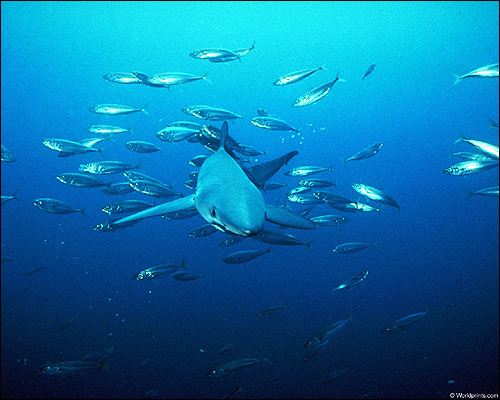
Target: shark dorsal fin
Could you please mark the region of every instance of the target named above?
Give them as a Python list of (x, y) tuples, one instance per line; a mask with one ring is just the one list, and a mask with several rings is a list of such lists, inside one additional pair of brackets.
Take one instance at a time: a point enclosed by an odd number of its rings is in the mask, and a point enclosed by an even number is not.
[(222, 127), (221, 126), (220, 142), (219, 149), (223, 149), (225, 145), (226, 140), (228, 136), (228, 125), (227, 121), (224, 121)]

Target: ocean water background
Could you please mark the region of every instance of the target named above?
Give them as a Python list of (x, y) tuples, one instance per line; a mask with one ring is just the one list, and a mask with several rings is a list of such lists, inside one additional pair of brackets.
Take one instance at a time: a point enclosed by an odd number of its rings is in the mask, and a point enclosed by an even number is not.
[[(17, 194), (19, 198), (2, 205), (1, 234), (2, 255), (16, 258), (1, 265), (1, 398), (221, 398), (239, 386), (244, 388), (231, 398), (449, 398), (450, 393), (499, 393), (499, 257), (498, 198), (468, 197), (468, 191), (498, 185), (498, 168), (475, 175), (454, 178), (441, 172), (459, 160), (449, 154), (454, 151), (473, 151), (466, 143), (453, 144), (460, 135), (498, 145), (498, 129), (490, 128), (489, 117), (498, 122), (499, 79), (466, 79), (454, 86), (454, 77), (499, 60), (499, 2), (1, 2), (1, 141), (16, 156), (16, 162), (1, 165), (1, 195)], [(84, 128), (95, 123), (131, 127), (134, 133), (118, 135), (102, 148), (106, 159), (140, 164), (140, 170), (188, 194), (183, 182), (194, 168), (187, 164), (193, 156), (207, 152), (198, 144), (160, 142), (154, 134), (171, 121), (196, 119), (181, 112), (182, 107), (201, 104), (225, 108), (245, 117), (228, 125), (234, 139), (267, 151), (257, 164), (297, 149), (298, 154), (270, 180), (287, 183), (288, 187), (263, 194), (269, 203), (285, 204), (285, 193), (299, 180), (283, 175), (290, 167), (313, 165), (334, 167), (318, 176), (336, 182), (339, 194), (358, 199), (350, 184), (363, 183), (385, 190), (401, 205), (401, 210), (382, 205), (380, 213), (346, 214), (321, 205), (310, 216), (331, 213), (347, 216), (351, 221), (338, 227), (318, 227), (313, 231), (287, 230), (312, 246), (274, 246), (269, 254), (242, 265), (226, 265), (221, 259), (236, 250), (268, 248), (252, 238), (228, 248), (221, 247), (222, 233), (196, 239), (187, 234), (206, 222), (200, 217), (174, 222), (155, 217), (114, 233), (95, 232), (92, 227), (108, 219), (100, 208), (119, 199), (156, 200), (139, 193), (108, 197), (99, 189), (82, 189), (61, 184), (55, 177), (63, 172), (76, 172), (81, 163), (104, 160), (98, 153), (61, 158), (40, 143), (50, 137), (80, 140), (91, 136)], [(101, 77), (106, 73), (132, 71), (207, 74), (209, 79), (163, 89), (111, 83)], [(69, 361), (115, 346), (106, 371), (89, 371), (69, 377), (43, 375), (35, 371), (48, 360)], [(140, 283), (130, 278), (140, 270), (162, 262), (180, 262), (184, 256), (189, 269), (207, 276), (187, 283), (167, 278)], [(350, 315), (352, 319), (311, 362), (301, 362), (305, 342), (317, 331)], [(207, 48), (246, 49), (255, 42), (255, 49), (239, 61), (212, 63), (187, 56), (192, 51)], [(269, 357), (272, 364), (262, 363), (221, 378), (207, 377), (207, 373), (226, 361), (247, 357)], [(261, 130), (250, 124), (260, 107), (299, 128), (300, 133)], [(323, 100), (301, 109), (290, 106), (299, 95), (334, 78), (337, 73), (347, 82), (338, 82)], [(85, 214), (51, 215), (31, 205), (37, 197), (53, 197), (85, 209)], [(148, 112), (114, 117), (94, 114), (88, 108), (100, 103), (117, 103), (146, 108)], [(383, 327), (400, 318), (423, 310), (429, 313), (408, 330), (390, 335), (380, 334)], [(286, 72), (325, 66), (304, 81), (279, 88), (271, 83)], [(376, 243), (376, 247), (343, 256), (331, 252), (337, 244), (354, 241)], [(127, 140), (147, 140), (163, 148), (156, 154), (136, 154), (124, 147)], [(381, 152), (370, 159), (345, 163), (343, 159), (376, 142), (384, 142)], [(332, 289), (362, 269), (370, 273), (357, 287), (333, 293)], [(289, 309), (269, 319), (255, 319), (255, 312), (289, 301)], [(229, 357), (217, 354), (230, 340), (238, 345)], [(341, 369), (348, 370), (330, 383), (321, 383), (330, 372)], [(21, 275), (35, 267), (48, 267), (33, 276)], [(376, 69), (362, 82), (363, 74), (372, 62)], [(64, 330), (57, 328), (73, 317), (73, 324)], [(123, 179), (110, 174), (102, 179), (115, 182)]]

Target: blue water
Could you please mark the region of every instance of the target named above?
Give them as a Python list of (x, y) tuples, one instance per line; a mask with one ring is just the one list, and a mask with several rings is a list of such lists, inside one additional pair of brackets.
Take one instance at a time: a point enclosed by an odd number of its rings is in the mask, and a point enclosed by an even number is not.
[[(489, 118), (499, 121), (499, 79), (465, 79), (454, 86), (454, 77), (499, 60), (499, 2), (1, 2), (1, 142), (16, 156), (16, 163), (2, 163), (1, 194), (20, 197), (2, 205), (1, 234), (2, 255), (16, 258), (1, 265), (1, 398), (222, 398), (241, 386), (234, 398), (450, 398), (450, 393), (494, 394), (499, 392), (499, 251), (498, 198), (468, 197), (468, 191), (498, 185), (498, 168), (474, 175), (454, 177), (441, 172), (459, 160), (449, 154), (455, 151), (474, 151), (467, 143), (453, 144), (460, 135), (498, 145), (498, 129), (490, 128)], [(358, 199), (350, 184), (363, 183), (384, 190), (401, 205), (401, 211), (383, 204), (379, 213), (346, 214), (321, 205), (310, 216), (333, 213), (351, 218), (340, 227), (318, 227), (313, 231), (287, 230), (312, 246), (273, 246), (271, 252), (243, 265), (227, 265), (221, 259), (236, 250), (267, 248), (267, 244), (249, 239), (229, 248), (218, 246), (226, 236), (220, 232), (200, 239), (187, 234), (206, 222), (200, 217), (175, 222), (156, 217), (116, 232), (95, 232), (93, 226), (108, 219), (100, 208), (119, 199), (156, 200), (140, 193), (109, 197), (96, 189), (77, 188), (61, 184), (55, 177), (63, 172), (76, 172), (81, 163), (104, 160), (98, 153), (61, 158), (40, 143), (51, 137), (79, 140), (92, 136), (84, 128), (95, 123), (131, 127), (134, 133), (118, 135), (102, 147), (106, 159), (126, 161), (186, 194), (192, 193), (182, 184), (194, 168), (186, 163), (195, 155), (207, 153), (200, 144), (160, 142), (154, 134), (173, 120), (202, 121), (181, 112), (184, 107), (201, 104), (227, 109), (245, 117), (229, 124), (230, 134), (237, 140), (268, 152), (256, 164), (297, 149), (299, 153), (271, 179), (289, 186), (263, 194), (269, 203), (284, 204), (286, 191), (298, 181), (283, 174), (290, 168), (303, 165), (333, 166), (333, 171), (316, 176), (334, 181), (340, 194)], [(102, 79), (103, 74), (132, 71), (207, 74), (210, 82), (198, 81), (165, 89), (112, 83)], [(69, 361), (114, 347), (106, 369), (63, 377), (40, 374), (38, 367), (49, 361)], [(185, 283), (168, 277), (143, 283), (130, 279), (137, 271), (164, 262), (180, 262), (184, 256), (189, 270), (206, 274), (206, 278)], [(311, 362), (301, 362), (305, 343), (314, 333), (350, 315), (351, 320)], [(243, 49), (255, 43), (255, 49), (239, 60), (219, 64), (188, 57), (192, 51), (208, 48)], [(298, 128), (300, 133), (263, 130), (249, 123), (261, 107)], [(85, 214), (51, 215), (31, 205), (37, 197), (54, 197), (85, 210)], [(334, 79), (338, 71), (341, 79), (324, 99), (305, 108), (290, 107), (296, 98), (311, 89)], [(271, 360), (217, 379), (206, 373), (227, 361), (247, 357)], [(119, 103), (147, 109), (149, 115), (102, 116), (88, 111), (98, 103)], [(398, 319), (424, 310), (428, 314), (405, 331), (383, 336), (381, 329)], [(325, 67), (301, 82), (279, 87), (272, 84), (279, 76), (295, 70)], [(128, 140), (147, 140), (163, 148), (160, 153), (134, 154), (123, 145)], [(385, 144), (373, 158), (343, 164), (343, 159), (376, 142)], [(336, 244), (358, 242), (376, 243), (376, 247), (345, 255), (331, 253)], [(362, 269), (370, 271), (364, 283), (333, 294), (332, 289)], [(255, 312), (289, 301), (289, 309), (269, 319), (254, 319)], [(230, 340), (238, 345), (229, 357), (217, 354)], [(327, 384), (321, 383), (330, 372), (348, 370)], [(48, 267), (30, 277), (22, 274), (36, 267)], [(124, 181), (118, 175), (103, 176), (106, 182)], [(375, 62), (375, 70), (362, 81), (363, 73)], [(61, 331), (58, 326), (73, 318), (72, 324)]]

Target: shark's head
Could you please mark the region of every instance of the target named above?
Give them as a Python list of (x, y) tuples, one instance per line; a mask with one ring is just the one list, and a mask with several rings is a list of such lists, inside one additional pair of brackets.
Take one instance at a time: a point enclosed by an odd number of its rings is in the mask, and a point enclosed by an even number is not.
[(200, 202), (198, 198), (196, 200), (198, 210), (203, 218), (217, 229), (223, 232), (244, 236), (251, 236), (256, 234), (263, 229), (265, 218), (264, 204), (259, 202), (246, 202), (244, 198), (237, 200), (230, 198), (233, 196), (215, 196), (211, 199), (206, 198)]

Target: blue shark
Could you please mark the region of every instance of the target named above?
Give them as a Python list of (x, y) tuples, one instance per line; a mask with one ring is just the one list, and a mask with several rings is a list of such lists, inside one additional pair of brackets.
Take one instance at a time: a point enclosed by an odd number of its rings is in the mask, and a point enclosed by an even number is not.
[(201, 216), (210, 224), (222, 232), (243, 236), (252, 236), (262, 231), (266, 220), (280, 225), (301, 229), (314, 229), (316, 224), (308, 219), (283, 208), (266, 204), (261, 192), (235, 160), (229, 155), (224, 146), (226, 140), (228, 136), (228, 124), (225, 120), (222, 126), (220, 144), (218, 150), (206, 159), (200, 168), (197, 183), (195, 194), (174, 200), (114, 221), (112, 225), (119, 225), (142, 219), (161, 215), (166, 213), (175, 212), (195, 207)]

